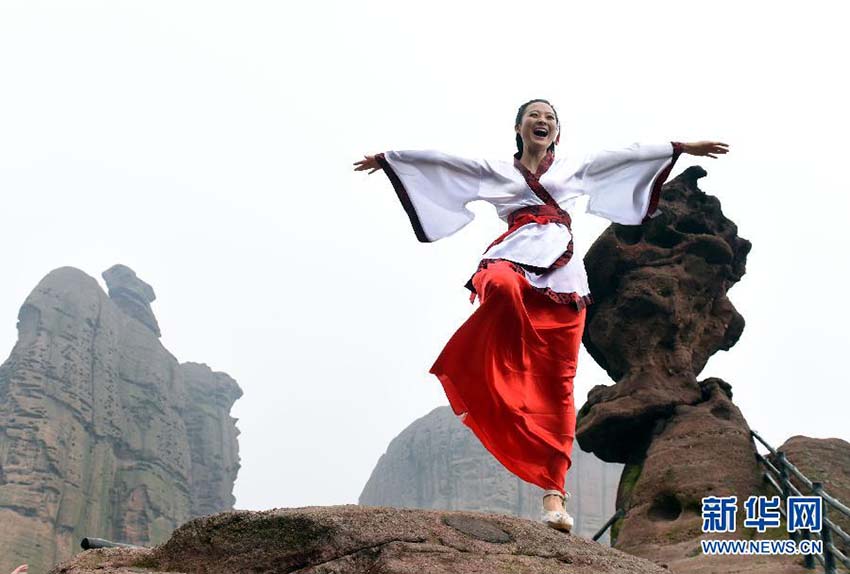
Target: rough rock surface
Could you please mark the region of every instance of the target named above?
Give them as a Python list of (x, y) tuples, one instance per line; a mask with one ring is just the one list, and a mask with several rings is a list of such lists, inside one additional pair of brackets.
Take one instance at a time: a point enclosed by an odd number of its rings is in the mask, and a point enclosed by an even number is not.
[[(535, 520), (539, 518), (542, 502), (542, 489), (519, 479), (501, 466), (452, 412), (449, 406), (437, 408), (414, 422), (393, 439), (379, 460), (359, 498), (361, 505), (453, 510), (465, 510), (502, 513)], [(576, 520), (573, 533), (580, 536), (591, 537), (615, 512), (615, 497), (623, 465), (604, 463), (590, 453), (583, 452), (576, 446), (573, 452), (573, 464), (567, 475), (566, 488), (573, 495), (567, 507)], [(603, 543), (609, 542), (606, 534)]]
[[(850, 442), (837, 438), (818, 439), (798, 435), (790, 438), (776, 450), (785, 453), (787, 460), (796, 467), (808, 478), (813, 481), (820, 481), (825, 492), (850, 507)], [(838, 511), (827, 509), (827, 516), (846, 532), (850, 533), (850, 519)], [(792, 475), (791, 482), (805, 495), (812, 495), (811, 491)], [(850, 545), (836, 537), (834, 542), (846, 555), (850, 555)], [(769, 455), (768, 459), (775, 463), (775, 457)]]
[(212, 514), (233, 508), (235, 498), (232, 493), (239, 469), (238, 442), (239, 431), (235, 425), (236, 419), (229, 416), (232, 405), (242, 395), (242, 391), (234, 380), (227, 374), (213, 371), (205, 364), (186, 362), (179, 365), (179, 371), (187, 393), (187, 408), (183, 413), (192, 465), (190, 474), (191, 512), (192, 517)]
[(534, 522), (504, 515), (454, 511), (434, 511), (346, 505), (331, 507), (310, 507), (259, 512), (237, 511), (193, 520), (177, 529), (168, 542), (152, 550), (113, 549), (88, 551), (54, 569), (52, 574), (105, 574), (139, 572), (177, 572), (215, 574), (267, 572), (310, 574), (361, 574), (367, 572), (386, 574), (492, 574), (498, 572), (512, 572), (526, 574), (659, 574), (667, 571), (650, 562), (581, 538), (566, 535)]
[[(742, 333), (744, 321), (725, 294), (743, 276), (750, 243), (737, 235), (736, 225), (724, 216), (717, 199), (700, 191), (695, 183), (706, 171), (693, 166), (663, 187), (660, 206), (662, 214), (641, 226), (611, 225), (590, 249), (585, 260), (595, 304), (589, 307), (583, 344), (617, 384), (593, 388), (578, 415), (577, 438), (580, 445), (605, 460), (625, 463), (616, 504), (627, 513), (611, 529), (615, 547), (664, 564), (675, 572), (801, 572), (798, 559), (770, 559), (764, 562), (737, 556), (724, 558), (701, 555), (700, 539), (719, 539), (725, 536), (701, 533), (701, 499), (706, 496), (737, 495), (741, 502), (751, 495), (766, 494), (748, 424), (732, 401), (731, 385), (719, 379), (696, 380), (711, 354), (732, 348)], [(740, 528), (728, 538), (754, 538), (754, 531)]]
[(28, 296), (19, 313), (18, 342), (0, 369), (0, 572), (7, 572), (20, 563), (29, 562), (31, 572), (42, 572), (78, 551), (81, 538), (91, 536), (145, 545), (164, 541), (176, 527), (195, 515), (232, 509), (232, 488), (239, 465), (235, 421), (228, 413), (241, 392), (236, 382), (199, 364), (181, 364), (161, 345), (155, 323), (136, 313), (139, 307), (127, 304), (131, 291), (144, 294), (148, 288), (127, 267), (116, 294), (117, 302), (108, 297), (93, 278), (76, 269), (67, 267), (50, 272)]
[(583, 448), (610, 462), (629, 462), (645, 453), (655, 422), (670, 415), (677, 405), (698, 403), (702, 395), (696, 378), (710, 356), (720, 349), (728, 350), (741, 335), (745, 323), (726, 296), (728, 289), (743, 276), (750, 243), (737, 235), (737, 227), (722, 214), (719, 201), (697, 189), (696, 180), (706, 174), (700, 167), (690, 167), (663, 188), (660, 206), (663, 213), (642, 226), (611, 225), (592, 246), (585, 259), (595, 304), (588, 307), (587, 324), (583, 341), (590, 354), (617, 383), (612, 386), (596, 386), (578, 415), (577, 438)]

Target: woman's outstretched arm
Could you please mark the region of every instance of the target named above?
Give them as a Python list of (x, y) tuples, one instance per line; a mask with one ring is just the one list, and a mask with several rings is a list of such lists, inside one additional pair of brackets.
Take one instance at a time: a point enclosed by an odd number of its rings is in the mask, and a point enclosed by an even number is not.
[(635, 225), (645, 222), (657, 215), (661, 189), (678, 157), (682, 154), (715, 158), (719, 155), (728, 153), (728, 144), (712, 141), (701, 141), (686, 143), (673, 141), (662, 144), (644, 144), (634, 143), (624, 148), (608, 149), (589, 155), (578, 172), (578, 188), (589, 197), (586, 211), (620, 224)]
[(382, 169), (386, 174), (410, 220), (418, 241), (431, 242), (453, 234), (473, 220), (474, 215), (465, 205), (471, 201), (482, 199), (480, 192), (483, 179), (489, 181), (490, 168), (488, 163), (482, 160), (468, 159), (432, 150), (410, 150), (406, 151), (391, 151), (365, 156), (353, 164), (355, 171), (366, 171), (370, 174)]

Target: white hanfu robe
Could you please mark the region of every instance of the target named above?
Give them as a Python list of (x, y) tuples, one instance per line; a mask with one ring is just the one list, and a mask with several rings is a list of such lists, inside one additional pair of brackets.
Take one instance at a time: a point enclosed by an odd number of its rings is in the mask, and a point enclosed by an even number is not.
[[(625, 148), (605, 150), (589, 155), (581, 163), (547, 155), (536, 174), (530, 174), (517, 159), (513, 162), (466, 159), (435, 151), (389, 151), (377, 156), (407, 213), (418, 239), (424, 242), (436, 241), (453, 234), (472, 221), (474, 214), (465, 207), (471, 201), (482, 200), (494, 205), (500, 218), (508, 222), (512, 213), (522, 209), (534, 211), (532, 206), (546, 206), (551, 211), (569, 214), (582, 196), (588, 196), (587, 211), (616, 223), (636, 225), (656, 215), (660, 189), (682, 149), (678, 141), (659, 144), (633, 144)], [(520, 225), (485, 251), (479, 268), (495, 258), (515, 263), (534, 288), (558, 302), (575, 304), (580, 308), (592, 301), (583, 260), (572, 256), (572, 237), (567, 214), (565, 220), (553, 220), (543, 223), (531, 222)]]

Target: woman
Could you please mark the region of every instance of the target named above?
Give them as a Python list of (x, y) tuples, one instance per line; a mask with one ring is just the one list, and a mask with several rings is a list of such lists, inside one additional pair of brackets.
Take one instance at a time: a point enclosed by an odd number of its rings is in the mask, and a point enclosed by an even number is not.
[(578, 163), (553, 157), (560, 127), (556, 111), (546, 100), (534, 99), (520, 106), (515, 121), (517, 151), (513, 162), (470, 160), (432, 151), (389, 151), (355, 162), (355, 171), (382, 169), (389, 178), (420, 241), (431, 242), (455, 233), (474, 218), (464, 205), (476, 199), (490, 202), (509, 229), (491, 243), (466, 286), (481, 302), (479, 307), (450, 339), (430, 371), (440, 379), (454, 413), (473, 431), (485, 447), (513, 474), (544, 489), (542, 520), (550, 527), (569, 532), (574, 521), (566, 511), (565, 476), (570, 466), (576, 414), (573, 396), (573, 380), (587, 305), (592, 301), (582, 260), (574, 257), (569, 213), (581, 196), (588, 196), (587, 211), (618, 223), (637, 225), (658, 214), (659, 191), (680, 153), (716, 158), (729, 150), (727, 144), (707, 141), (650, 145), (633, 144), (625, 149), (601, 151)]

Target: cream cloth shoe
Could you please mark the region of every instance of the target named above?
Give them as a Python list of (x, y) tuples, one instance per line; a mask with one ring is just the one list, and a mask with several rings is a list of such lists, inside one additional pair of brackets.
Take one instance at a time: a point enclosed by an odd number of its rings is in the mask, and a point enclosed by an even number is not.
[(570, 532), (574, 522), (573, 518), (570, 514), (566, 512), (566, 501), (572, 497), (568, 491), (563, 494), (557, 490), (546, 490), (543, 495), (555, 495), (562, 499), (563, 510), (543, 510), (541, 520), (548, 526), (555, 529), (566, 532)]

